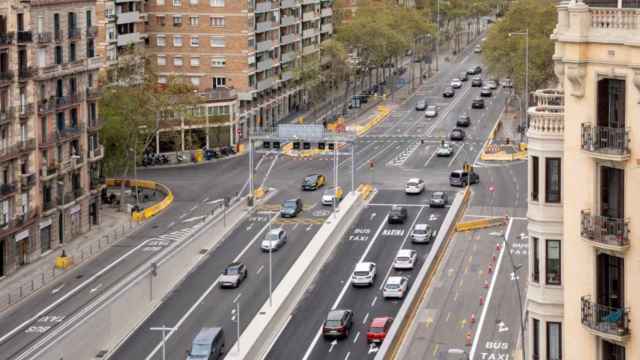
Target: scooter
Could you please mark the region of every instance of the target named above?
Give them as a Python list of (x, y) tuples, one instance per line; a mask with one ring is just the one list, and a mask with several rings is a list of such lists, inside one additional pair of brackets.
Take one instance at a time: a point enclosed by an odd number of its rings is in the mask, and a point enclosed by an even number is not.
[(178, 163), (182, 163), (185, 160), (183, 155), (182, 153), (178, 153), (176, 156), (176, 160)]

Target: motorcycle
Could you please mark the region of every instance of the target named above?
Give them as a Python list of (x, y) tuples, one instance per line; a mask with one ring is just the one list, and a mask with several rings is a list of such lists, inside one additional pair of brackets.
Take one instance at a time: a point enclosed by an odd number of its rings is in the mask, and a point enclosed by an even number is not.
[(183, 154), (182, 153), (178, 153), (176, 156), (176, 160), (178, 163), (182, 163), (185, 159)]

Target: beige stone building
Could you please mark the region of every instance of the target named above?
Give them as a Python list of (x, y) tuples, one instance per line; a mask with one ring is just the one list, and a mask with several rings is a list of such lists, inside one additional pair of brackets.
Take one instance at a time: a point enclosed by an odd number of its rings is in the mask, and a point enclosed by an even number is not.
[(7, 0), (0, 2), (0, 171), (0, 276), (13, 272), (29, 262), (69, 241), (100, 222), (100, 204), (99, 191), (102, 185), (99, 162), (103, 155), (97, 131), (100, 127), (96, 102), (97, 92), (95, 87), (96, 73), (103, 63), (95, 53), (96, 18), (95, 1), (39, 0), (24, 1)]
[(640, 113), (640, 3), (627, 0), (565, 1), (558, 6), (558, 24), (551, 38), (555, 41), (555, 71), (560, 81), (560, 90), (535, 92), (537, 104), (530, 109), (529, 212), (530, 275), (528, 288), (527, 357), (533, 359), (623, 360), (640, 358), (640, 339), (634, 330), (640, 328), (640, 318), (632, 315), (640, 306), (640, 295), (634, 282), (640, 271), (640, 250), (634, 242), (640, 232), (638, 209), (640, 197), (640, 143), (638, 118)]

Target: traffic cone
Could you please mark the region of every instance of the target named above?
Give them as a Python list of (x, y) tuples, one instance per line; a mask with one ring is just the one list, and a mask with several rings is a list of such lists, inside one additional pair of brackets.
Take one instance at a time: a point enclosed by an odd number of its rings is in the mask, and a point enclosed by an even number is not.
[(492, 255), (492, 263), (495, 263), (496, 261), (496, 256), (494, 255)]
[(484, 298), (481, 294), (480, 299), (480, 303), (479, 301), (480, 305), (484, 305)]
[(483, 287), (486, 289), (489, 288), (489, 284), (488, 280), (485, 280), (484, 283)]
[(470, 319), (470, 323), (473, 324), (475, 323), (476, 319), (475, 315), (476, 314), (472, 313)]
[(465, 337), (465, 345), (468, 346), (472, 346), (472, 337), (470, 332), (467, 332), (466, 336)]
[(488, 274), (492, 274), (493, 270), (493, 268), (491, 264), (488, 266)]
[(497, 243), (496, 246), (496, 251), (500, 251), (501, 248), (500, 243)]

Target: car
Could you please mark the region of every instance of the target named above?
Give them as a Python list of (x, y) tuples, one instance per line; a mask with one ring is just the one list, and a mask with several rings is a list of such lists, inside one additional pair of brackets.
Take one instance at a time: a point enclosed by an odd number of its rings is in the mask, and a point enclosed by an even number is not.
[(333, 187), (326, 189), (322, 196), (321, 203), (324, 205), (332, 205), (334, 204), (334, 200), (335, 198), (337, 204), (339, 202), (343, 199), (344, 193), (342, 187), (338, 186), (339, 187)]
[(438, 111), (436, 106), (432, 105), (429, 105), (425, 111), (425, 117), (435, 117), (438, 115)]
[(456, 170), (451, 172), (449, 178), (449, 182), (451, 186), (460, 186), (462, 187), (473, 184), (476, 184), (480, 182), (480, 178), (478, 174), (473, 171), (469, 172), (462, 170)]
[(296, 198), (294, 199), (289, 199), (282, 203), (280, 211), (280, 216), (284, 218), (289, 218), (296, 217), (303, 209), (303, 204), (301, 198)]
[(461, 128), (454, 128), (451, 132), (449, 136), (450, 140), (460, 141), (464, 140), (466, 134), (465, 133)]
[(429, 243), (435, 237), (436, 233), (435, 229), (431, 229), (430, 225), (426, 224), (416, 224), (413, 229), (411, 235), (412, 243)]
[(261, 244), (261, 248), (264, 252), (275, 251), (279, 249), (284, 246), (287, 240), (287, 235), (286, 231), (282, 228), (274, 228), (269, 231), (266, 235), (264, 239)]
[(456, 126), (461, 127), (466, 127), (470, 126), (470, 121), (471, 123), (470, 117), (468, 114), (464, 113), (460, 115), (456, 121)]
[(367, 343), (379, 343), (383, 342), (391, 326), (393, 319), (390, 317), (378, 317), (373, 319), (371, 323), (367, 332)]
[(512, 88), (513, 86), (513, 81), (509, 78), (505, 78), (501, 81), (501, 85), (506, 88)]
[(472, 78), (471, 82), (471, 86), (474, 87), (481, 87), (483, 83), (481, 78), (480, 76), (476, 76)]
[(483, 97), (490, 97), (492, 96), (492, 92), (490, 88), (487, 86), (485, 86), (481, 88), (480, 92), (480, 96)]
[(438, 207), (444, 207), (446, 206), (448, 201), (448, 197), (446, 193), (439, 191), (435, 191), (437, 192), (433, 192), (431, 197), (429, 201), (429, 206), (433, 208)]
[(454, 97), (455, 93), (453, 87), (447, 87), (443, 92), (443, 97)]
[(476, 98), (472, 100), (471, 108), (474, 109), (483, 109), (485, 106), (484, 100), (481, 98)]
[(464, 82), (468, 80), (468, 76), (467, 72), (464, 71), (460, 73), (458, 79), (459, 77), (460, 81)]
[(482, 51), (482, 49), (480, 45), (479, 44), (475, 46), (474, 49), (474, 53), (481, 53)]
[(225, 288), (237, 288), (244, 279), (246, 279), (248, 272), (246, 267), (243, 263), (239, 262), (233, 262), (226, 267), (223, 272), (219, 280), (220, 287)]
[(489, 89), (494, 90), (498, 88), (498, 82), (496, 80), (492, 79), (490, 80), (488, 80), (487, 83), (486, 83), (489, 88)]
[(322, 331), (324, 338), (344, 338), (348, 337), (353, 323), (353, 311), (346, 309), (337, 309), (329, 311), (326, 319), (323, 324)]
[(399, 270), (408, 270), (413, 269), (417, 258), (417, 251), (410, 249), (399, 249), (393, 263), (393, 268)]
[(393, 205), (390, 212), (388, 219), (388, 223), (391, 224), (399, 223), (402, 224), (407, 218), (407, 209), (404, 207), (397, 205)]
[(203, 327), (196, 335), (192, 342), (191, 349), (187, 351), (186, 360), (190, 360), (219, 359), (225, 351), (225, 340), (223, 327)]
[(321, 187), (326, 183), (326, 179), (324, 175), (318, 174), (313, 174), (305, 177), (303, 181), (302, 188), (302, 190), (309, 191), (317, 190)]
[(418, 111), (424, 111), (426, 109), (427, 105), (427, 101), (425, 100), (419, 100), (417, 101), (415, 109)]
[(467, 74), (470, 75), (476, 75), (481, 73), (482, 72), (482, 68), (480, 66), (476, 65), (471, 67), (467, 70)]
[(383, 296), (385, 299), (392, 298), (397, 298), (402, 299), (404, 296), (408, 288), (408, 278), (403, 276), (390, 276), (387, 280), (383, 288)]
[(424, 190), (425, 184), (423, 180), (418, 178), (410, 178), (405, 186), (405, 193), (408, 194), (420, 194)]
[(455, 78), (451, 81), (450, 86), (454, 89), (458, 89), (462, 87), (462, 82), (459, 78)]
[(353, 287), (362, 286), (371, 286), (374, 284), (376, 275), (376, 264), (372, 262), (359, 262), (356, 266), (352, 274), (351, 283)]
[(439, 157), (447, 157), (451, 156), (454, 152), (454, 148), (453, 148), (452, 144), (443, 141), (436, 151), (436, 155)]

